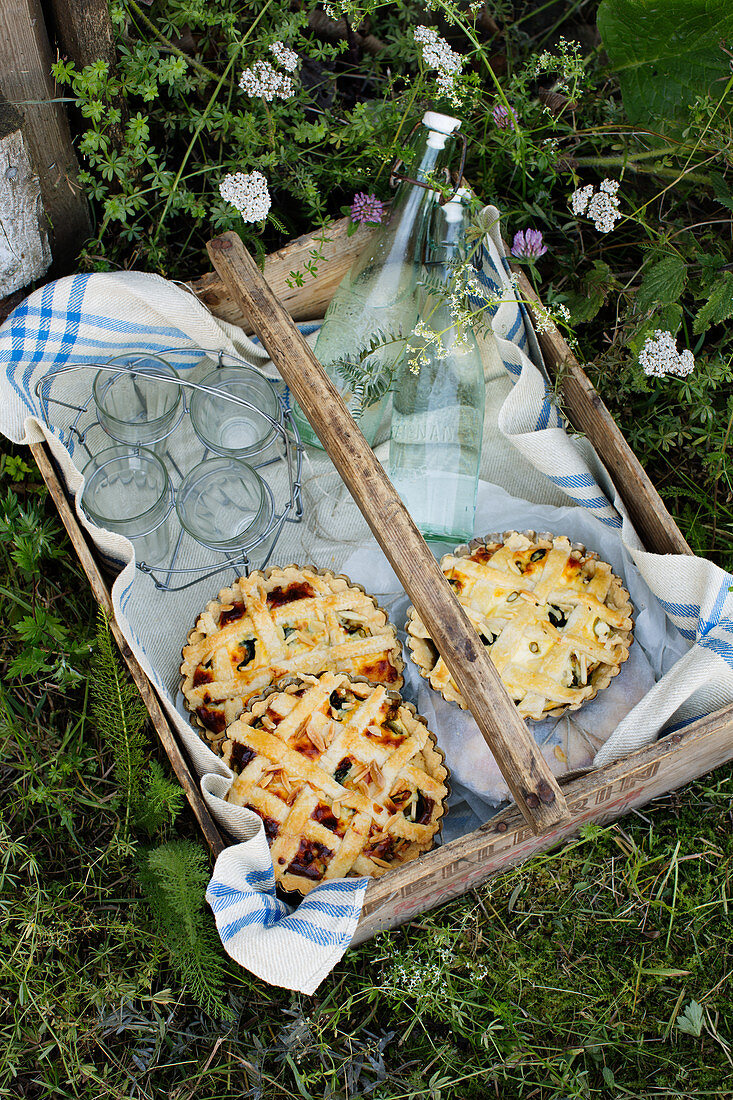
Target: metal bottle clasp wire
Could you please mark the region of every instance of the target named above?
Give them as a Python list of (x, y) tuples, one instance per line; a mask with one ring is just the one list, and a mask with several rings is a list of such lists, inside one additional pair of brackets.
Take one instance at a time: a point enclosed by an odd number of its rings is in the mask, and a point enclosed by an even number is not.
[[(464, 134), (455, 131), (451, 136), (459, 139), (461, 143), (461, 154), (458, 168), (455, 175), (447, 166), (444, 170), (447, 185), (452, 185), (454, 178), (457, 182), (449, 194), (440, 193), (437, 188), (426, 182), (418, 180), (400, 171), (404, 163), (403, 158), (397, 157), (394, 162), (390, 171), (389, 183), (394, 189), (400, 182), (404, 181), (427, 190), (431, 190), (440, 195), (438, 201), (441, 207), (454, 198), (462, 184), (467, 152), (467, 140)], [(412, 129), (407, 139), (408, 143), (423, 124), (420, 120)]]

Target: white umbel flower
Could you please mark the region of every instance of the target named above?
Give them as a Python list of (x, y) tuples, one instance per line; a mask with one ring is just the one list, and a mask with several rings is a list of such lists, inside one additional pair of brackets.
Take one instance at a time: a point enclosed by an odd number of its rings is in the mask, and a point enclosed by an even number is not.
[(266, 218), (271, 206), (271, 198), (268, 188), (267, 180), (263, 174), (257, 171), (246, 174), (242, 173), (227, 174), (219, 185), (219, 192), (225, 200), (235, 206), (245, 222), (261, 222)]
[(660, 330), (655, 330), (653, 334), (647, 338), (639, 356), (639, 363), (643, 368), (646, 375), (661, 377), (670, 374), (684, 377), (690, 374), (694, 368), (694, 358), (692, 352), (687, 350), (678, 353), (675, 340), (670, 331)]
[(269, 102), (276, 98), (289, 99), (294, 95), (294, 84), (290, 77), (277, 71), (269, 61), (257, 61), (251, 67), (244, 69), (240, 77), (239, 88), (251, 97), (261, 97)]
[(571, 197), (571, 205), (573, 214), (578, 215), (585, 213), (594, 191), (593, 185), (588, 185), (576, 190)]
[(604, 179), (596, 193), (592, 185), (587, 185), (575, 191), (571, 197), (571, 208), (575, 215), (586, 214), (593, 221), (598, 232), (607, 233), (613, 230), (617, 221), (622, 217), (619, 207), (619, 201), (617, 195), (619, 182), (609, 179)]
[(422, 60), (427, 68), (435, 69), (437, 73), (436, 81), (440, 90), (451, 98), (455, 97), (455, 79), (460, 74), (464, 61), (463, 56), (452, 50), (446, 40), (439, 36), (433, 28), (418, 26), (413, 33), (414, 40), (422, 49)]
[(279, 65), (288, 72), (294, 72), (297, 67), (299, 59), (298, 54), (291, 49), (285, 46), (283, 42), (279, 41), (270, 45), (269, 48)]

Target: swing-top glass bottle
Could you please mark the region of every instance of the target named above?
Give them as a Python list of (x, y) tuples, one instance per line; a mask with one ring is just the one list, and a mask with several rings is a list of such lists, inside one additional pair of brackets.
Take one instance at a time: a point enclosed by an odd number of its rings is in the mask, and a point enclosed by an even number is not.
[(425, 252), (425, 280), (421, 295), (421, 324), (412, 338), (395, 381), (389, 460), (390, 479), (425, 538), (459, 542), (473, 537), (485, 404), (484, 369), (480, 350), (469, 323), (462, 322), (457, 312), (468, 300), (471, 269), (465, 233), (471, 218), (467, 192), (462, 190), (446, 205), (433, 204)]
[[(389, 385), (404, 354), (406, 340), (418, 319), (417, 285), (420, 269), (420, 246), (424, 233), (426, 215), (437, 193), (429, 187), (421, 187), (405, 177), (398, 188), (388, 222), (374, 231), (372, 238), (337, 289), (327, 311), (314, 348), (316, 356), (343, 397), (368, 442), (373, 445), (388, 402)], [(413, 160), (409, 175), (423, 183), (435, 180), (447, 162), (451, 135), (460, 128), (460, 120), (433, 112), (426, 112), (415, 136)], [(293, 410), (302, 441), (320, 447), (320, 442), (297, 404)], [(372, 340), (385, 340), (373, 353), (367, 353)]]

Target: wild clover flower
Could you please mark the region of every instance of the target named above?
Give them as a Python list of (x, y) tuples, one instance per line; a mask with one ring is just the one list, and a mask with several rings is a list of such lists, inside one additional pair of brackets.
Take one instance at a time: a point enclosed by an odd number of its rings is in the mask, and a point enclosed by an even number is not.
[(543, 255), (548, 251), (546, 246), (543, 241), (542, 231), (531, 229), (524, 231), (519, 231), (515, 235), (511, 251), (512, 255), (518, 258), (524, 258), (532, 260), (536, 259)]
[(378, 200), (374, 194), (368, 194), (362, 192), (355, 194), (350, 211), (352, 221), (356, 222), (377, 224), (381, 223), (384, 213), (384, 205), (381, 200)]
[(413, 33), (415, 42), (422, 47), (422, 60), (426, 67), (437, 71), (436, 81), (440, 90), (454, 101), (458, 102), (455, 87), (456, 77), (460, 74), (464, 61), (462, 55), (452, 50), (446, 40), (439, 36), (433, 28), (418, 26)]
[(269, 61), (257, 61), (251, 67), (244, 69), (240, 77), (239, 88), (251, 97), (261, 97), (269, 102), (276, 98), (289, 99), (294, 95), (294, 84), (290, 77), (277, 71)]
[(278, 41), (268, 46), (271, 52), (280, 66), (288, 72), (294, 72), (297, 67), (299, 60), (298, 54), (291, 49), (285, 46), (283, 42)]
[(235, 206), (245, 222), (259, 222), (264, 220), (271, 208), (271, 198), (268, 188), (267, 179), (259, 171), (254, 171), (248, 174), (241, 173), (227, 174), (219, 185), (219, 190), (223, 198)]
[(669, 373), (683, 377), (689, 375), (695, 367), (692, 351), (686, 350), (681, 353), (677, 351), (675, 340), (670, 331), (662, 330), (655, 330), (653, 334), (647, 338), (639, 356), (639, 363), (643, 368), (646, 375), (662, 377)]
[(517, 115), (513, 108), (508, 109), (501, 103), (497, 103), (492, 110), (492, 115), (495, 125), (500, 129), (517, 129)]
[(594, 221), (597, 231), (605, 233), (612, 231), (616, 223), (622, 216), (620, 212), (617, 194), (619, 186), (618, 180), (604, 179), (600, 185), (599, 190), (595, 193), (592, 185), (588, 185), (575, 191), (571, 197), (571, 206), (573, 213), (577, 215), (586, 213), (589, 218)]

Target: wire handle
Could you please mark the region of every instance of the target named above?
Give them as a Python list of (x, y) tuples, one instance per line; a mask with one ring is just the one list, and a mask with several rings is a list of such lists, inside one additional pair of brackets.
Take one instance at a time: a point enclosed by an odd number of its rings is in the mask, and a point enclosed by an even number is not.
[[(438, 202), (441, 206), (454, 199), (461, 185), (467, 154), (467, 139), (459, 130), (449, 136), (458, 138), (462, 143), (460, 160), (458, 169), (455, 175), (447, 166), (444, 170), (447, 182), (451, 183), (454, 177), (457, 181), (451, 193), (445, 196), (439, 189), (424, 181), (420, 181), (400, 171), (405, 161), (401, 157), (396, 158), (390, 171), (389, 184), (394, 189), (399, 183), (404, 181), (427, 190), (435, 192), (438, 196)], [(423, 124), (420, 120), (411, 130), (407, 139), (408, 143)]]

